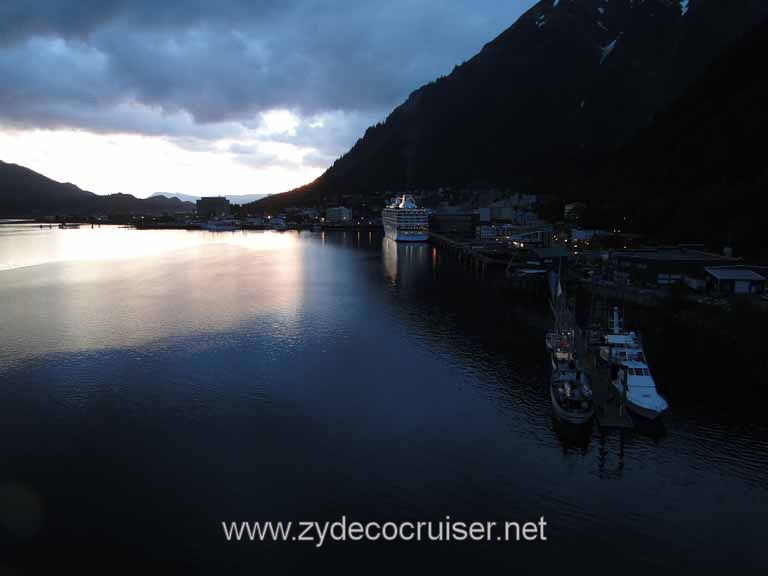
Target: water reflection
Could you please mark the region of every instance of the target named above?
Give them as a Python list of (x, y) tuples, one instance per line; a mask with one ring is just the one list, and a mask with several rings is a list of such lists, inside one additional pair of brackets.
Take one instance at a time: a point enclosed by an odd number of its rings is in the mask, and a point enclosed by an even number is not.
[(79, 229), (61, 230), (56, 227), (48, 228), (33, 224), (5, 224), (0, 227), (0, 271), (55, 262), (78, 261), (109, 261), (153, 257), (176, 251), (208, 245), (238, 246), (252, 250), (276, 250), (296, 245), (296, 234), (290, 233), (244, 231), (220, 232), (172, 230), (140, 231), (119, 226), (84, 226)]
[(427, 262), (431, 254), (434, 260), (433, 248), (428, 243), (416, 243), (398, 242), (386, 237), (382, 241), (383, 264), (388, 278), (392, 286), (407, 286), (418, 281), (424, 270), (423, 264)]
[(618, 479), (622, 477), (624, 472), (624, 432), (619, 432), (616, 434), (600, 434), (598, 438), (597, 474), (600, 478), (611, 479)]
[(296, 233), (252, 232), (217, 233), (178, 231), (139, 231), (115, 227), (73, 230), (41, 230), (28, 226), (15, 232), (0, 226), (0, 258), (7, 270), (0, 272), (0, 316), (16, 335), (0, 349), (0, 360), (17, 361), (26, 357), (68, 351), (80, 351), (129, 346), (196, 333), (215, 333), (246, 324), (258, 316), (272, 318), (264, 327), (289, 335), (297, 329), (304, 290), (301, 246)]
[[(211, 551), (211, 527), (230, 517), (338, 519), (342, 515), (375, 519), (460, 517), (470, 519), (547, 517), (559, 552), (544, 558), (542, 571), (567, 570), (599, 541), (605, 565), (627, 567), (626, 542), (650, 551), (648, 568), (669, 567), (684, 557), (690, 569), (722, 567), (762, 550), (758, 531), (732, 535), (727, 528), (733, 520), (756, 525), (764, 516), (768, 465), (768, 431), (760, 421), (734, 426), (682, 407), (667, 420), (666, 430), (603, 433), (596, 427), (575, 430), (552, 420), (543, 336), (551, 321), (545, 304), (517, 301), (489, 282), (476, 282), (459, 263), (428, 245), (397, 245), (365, 232), (219, 234), (122, 230), (109, 233), (140, 245), (132, 257), (117, 246), (95, 261), (85, 245), (70, 251), (31, 243), (28, 260), (48, 262), (0, 272), (0, 421), (12, 440), (0, 446), (0, 459), (9, 478), (30, 478), (46, 504), (45, 535), (58, 544), (133, 542), (137, 532), (149, 553), (178, 559), (187, 549)], [(48, 235), (53, 244), (79, 242), (62, 234), (92, 234), (82, 229)], [(489, 551), (497, 560), (520, 561), (505, 545)], [(0, 238), (0, 254), (11, 254), (8, 242), (24, 246), (25, 239)], [(101, 540), (91, 526), (109, 526)], [(168, 237), (173, 250), (156, 252)], [(296, 547), (274, 557), (293, 557)], [(83, 259), (57, 260), (76, 253)], [(82, 503), (109, 502), (104, 508)]]
[(550, 419), (552, 429), (556, 436), (564, 454), (575, 453), (585, 455), (588, 451), (593, 434), (593, 424), (583, 425), (573, 425), (558, 418), (553, 412)]

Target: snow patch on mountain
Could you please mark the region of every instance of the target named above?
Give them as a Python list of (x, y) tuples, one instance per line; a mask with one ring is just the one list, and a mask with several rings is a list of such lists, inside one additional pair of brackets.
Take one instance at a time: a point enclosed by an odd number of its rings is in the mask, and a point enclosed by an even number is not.
[(608, 58), (615, 48), (617, 42), (620, 36), (611, 42), (606, 46), (602, 48), (602, 53), (600, 63), (601, 64)]

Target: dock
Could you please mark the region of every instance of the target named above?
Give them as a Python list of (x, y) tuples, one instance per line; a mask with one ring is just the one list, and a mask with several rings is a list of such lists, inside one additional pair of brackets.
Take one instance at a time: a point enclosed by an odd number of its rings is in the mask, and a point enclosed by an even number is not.
[(587, 334), (580, 331), (577, 340), (581, 349), (579, 357), (583, 359), (583, 368), (589, 375), (595, 409), (595, 418), (599, 426), (604, 429), (634, 429), (634, 423), (619, 392), (610, 382), (610, 368), (600, 361), (597, 343), (590, 340)]
[(432, 231), (429, 232), (429, 239), (432, 244), (441, 248), (453, 256), (464, 266), (474, 271), (476, 275), (482, 278), (490, 271), (496, 271), (501, 274), (507, 267), (510, 257), (510, 251), (496, 242), (481, 241), (474, 239), (468, 239), (462, 240)]

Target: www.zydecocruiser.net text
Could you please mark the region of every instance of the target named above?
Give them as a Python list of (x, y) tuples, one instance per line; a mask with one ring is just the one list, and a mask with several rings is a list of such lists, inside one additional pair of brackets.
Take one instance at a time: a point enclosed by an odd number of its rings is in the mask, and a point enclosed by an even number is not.
[(543, 516), (538, 521), (518, 522), (475, 521), (471, 522), (451, 520), (449, 515), (441, 521), (364, 522), (350, 521), (343, 515), (340, 520), (332, 522), (303, 521), (295, 522), (221, 522), (225, 537), (228, 541), (275, 542), (311, 542), (318, 548), (328, 541), (344, 542), (349, 541), (485, 541), (511, 542), (520, 541), (547, 541), (545, 530), (547, 524)]

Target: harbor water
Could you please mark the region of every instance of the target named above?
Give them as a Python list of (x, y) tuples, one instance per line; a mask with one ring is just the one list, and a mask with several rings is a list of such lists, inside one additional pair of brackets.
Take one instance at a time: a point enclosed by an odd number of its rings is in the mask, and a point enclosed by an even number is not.
[[(768, 509), (768, 425), (752, 412), (739, 419), (680, 395), (661, 423), (622, 432), (566, 428), (552, 418), (543, 337), (551, 322), (545, 303), (511, 295), (489, 282), (483, 282), (430, 244), (396, 244), (373, 232), (140, 231), (120, 228), (41, 229), (31, 224), (0, 225), (0, 566), (16, 573), (36, 572), (58, 562), (112, 571), (154, 565), (172, 573), (252, 573), (352, 562), (360, 574), (379, 568), (480, 566), (492, 561), (521, 573), (572, 570), (596, 573), (680, 573), (743, 570), (768, 562), (763, 525)], [(336, 521), (344, 516), (349, 521), (530, 521), (547, 520), (546, 542), (325, 542), (226, 542), (222, 521)], [(656, 375), (666, 389), (676, 384), (669, 374)]]

